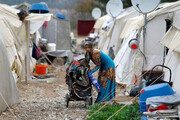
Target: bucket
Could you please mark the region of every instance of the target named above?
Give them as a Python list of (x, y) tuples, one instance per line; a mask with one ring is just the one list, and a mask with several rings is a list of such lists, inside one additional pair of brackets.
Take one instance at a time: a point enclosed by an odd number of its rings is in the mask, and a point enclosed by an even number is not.
[(49, 67), (46, 65), (36, 65), (36, 73), (40, 75), (46, 75), (46, 69)]
[(41, 40), (42, 43), (46, 44), (47, 43), (47, 39), (43, 38)]
[(48, 51), (56, 51), (56, 44), (54, 43), (48, 43)]

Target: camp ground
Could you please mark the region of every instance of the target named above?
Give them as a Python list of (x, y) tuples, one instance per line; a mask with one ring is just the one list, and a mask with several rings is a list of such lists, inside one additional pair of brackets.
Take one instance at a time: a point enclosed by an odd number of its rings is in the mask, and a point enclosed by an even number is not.
[[(177, 0), (169, 2), (157, 0), (148, 1), (130, 0), (131, 5), (127, 1), (115, 0), (103, 1), (87, 0), (87, 4), (80, 0), (70, 1), (54, 1), (54, 4), (48, 1), (39, 3), (25, 3), (7, 2), (2, 0), (2, 4), (0, 4), (0, 74), (0, 119), (5, 120), (33, 119), (54, 120), (114, 120), (178, 120), (180, 115), (180, 101), (179, 74), (180, 68), (179, 64), (180, 60), (180, 21), (180, 1)], [(79, 30), (83, 33), (89, 31), (87, 35), (79, 34)]]

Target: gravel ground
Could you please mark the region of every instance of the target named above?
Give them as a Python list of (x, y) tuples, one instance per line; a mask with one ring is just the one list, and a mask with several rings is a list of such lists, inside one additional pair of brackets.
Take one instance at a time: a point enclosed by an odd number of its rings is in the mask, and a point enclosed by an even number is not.
[[(27, 85), (25, 82), (19, 82), (18, 81), (17, 86), (19, 90), (20, 98), (20, 103), (16, 104), (14, 104), (11, 108), (13, 112), (13, 115), (8, 108), (5, 112), (3, 112), (0, 116), (0, 120), (83, 120), (86, 115), (88, 114), (88, 110), (85, 107), (85, 102), (83, 101), (71, 101), (68, 108), (66, 108), (65, 96), (68, 92), (68, 87), (65, 83), (65, 67), (63, 66), (57, 72), (58, 76), (56, 78), (40, 79), (34, 79), (30, 81), (29, 80)], [(97, 97), (97, 93), (95, 89), (93, 87), (93, 101)], [(96, 79), (97, 77), (98, 72), (97, 71), (94, 75)], [(119, 95), (121, 96), (119, 92), (115, 95), (118, 97)]]
[[(85, 107), (85, 103), (82, 101), (75, 102), (75, 101), (69, 103), (69, 107), (67, 108), (66, 109), (65, 96), (68, 92), (68, 87), (65, 83), (65, 67), (61, 65), (61, 68), (56, 71), (57, 75), (56, 74), (56, 78), (42, 79), (34, 79), (30, 81), (29, 80), (27, 84), (23, 82), (19, 82), (18, 81), (17, 86), (19, 90), (20, 97), (20, 101), (18, 104), (14, 104), (11, 108), (13, 112), (13, 115), (8, 108), (5, 112), (3, 112), (0, 116), (0, 120), (83, 120), (86, 115), (87, 115), (88, 111)], [(97, 93), (94, 89), (93, 92), (93, 101), (97, 97)], [(81, 42), (84, 38), (82, 37), (79, 41), (78, 39), (79, 45)], [(97, 71), (94, 75), (96, 79), (97, 77), (98, 72)], [(117, 96), (120, 95), (118, 92)], [(78, 46), (79, 48), (80, 50), (80, 46)], [(95, 65), (91, 65), (92, 67)]]
[(66, 109), (65, 102), (65, 96), (68, 92), (68, 87), (65, 83), (65, 78), (64, 80), (65, 74), (65, 67), (62, 67), (59, 73), (57, 74), (60, 74), (59, 78), (52, 78), (40, 80), (34, 79), (32, 81), (28, 81), (28, 85), (23, 82), (18, 82), (17, 84), (19, 91), (19, 92), (21, 99), (20, 103), (16, 104), (11, 107), (14, 113), (14, 115), (12, 115), (8, 108), (5, 112), (3, 112), (0, 116), (0, 120), (52, 120), (83, 120), (84, 116), (86, 115), (88, 111), (85, 107), (85, 103), (82, 101), (75, 102), (75, 101), (69, 103), (69, 107), (67, 108)]

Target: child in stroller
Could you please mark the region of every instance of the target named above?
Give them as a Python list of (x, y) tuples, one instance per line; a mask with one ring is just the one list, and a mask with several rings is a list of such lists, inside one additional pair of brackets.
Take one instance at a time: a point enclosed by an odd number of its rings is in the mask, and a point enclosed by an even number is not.
[(66, 96), (66, 107), (70, 106), (69, 105), (69, 101), (85, 101), (85, 107), (88, 108), (90, 104), (91, 106), (92, 104), (92, 83), (90, 79), (89, 78), (88, 73), (90, 70), (90, 68), (88, 64), (86, 64), (85, 59), (81, 59), (77, 61), (72, 61), (69, 65), (69, 66), (66, 70), (66, 83), (68, 86), (69, 92)]

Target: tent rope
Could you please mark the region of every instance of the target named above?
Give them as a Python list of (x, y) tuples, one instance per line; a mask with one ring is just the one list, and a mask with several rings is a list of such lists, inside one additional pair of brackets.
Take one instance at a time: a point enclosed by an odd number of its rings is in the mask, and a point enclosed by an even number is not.
[[(114, 114), (110, 116), (107, 120), (110, 120), (113, 116), (117, 115), (120, 111), (128, 105), (128, 103), (126, 104), (121, 108), (114, 113)], [(163, 73), (162, 75), (158, 77), (155, 81), (150, 84), (151, 85), (154, 83), (165, 74)], [(129, 101), (131, 101), (138, 97), (141, 93), (141, 91), (139, 94), (134, 97)]]
[(8, 104), (4, 98), (1, 92), (0, 91), (0, 95), (3, 100), (9, 109), (11, 114), (14, 116), (15, 116), (14, 112), (13, 111)]
[[(92, 118), (91, 117), (102, 109), (114, 99), (111, 100), (106, 103), (96, 111), (90, 116), (89, 115), (88, 118)], [(137, 77), (139, 78), (143, 76), (150, 71), (147, 71), (142, 74)], [(133, 69), (121, 80), (123, 80), (131, 73), (134, 68), (133, 66)], [(128, 87), (132, 85), (133, 84), (130, 84), (125, 87)], [(123, 87), (122, 85), (119, 89)], [(113, 88), (114, 91), (115, 88)], [(110, 91), (111, 93), (112, 91), (113, 90)], [(86, 119), (87, 117), (88, 116), (85, 117)], [(154, 45), (153, 48), (155, 47)], [(162, 61), (162, 60), (161, 59), (161, 61)]]

